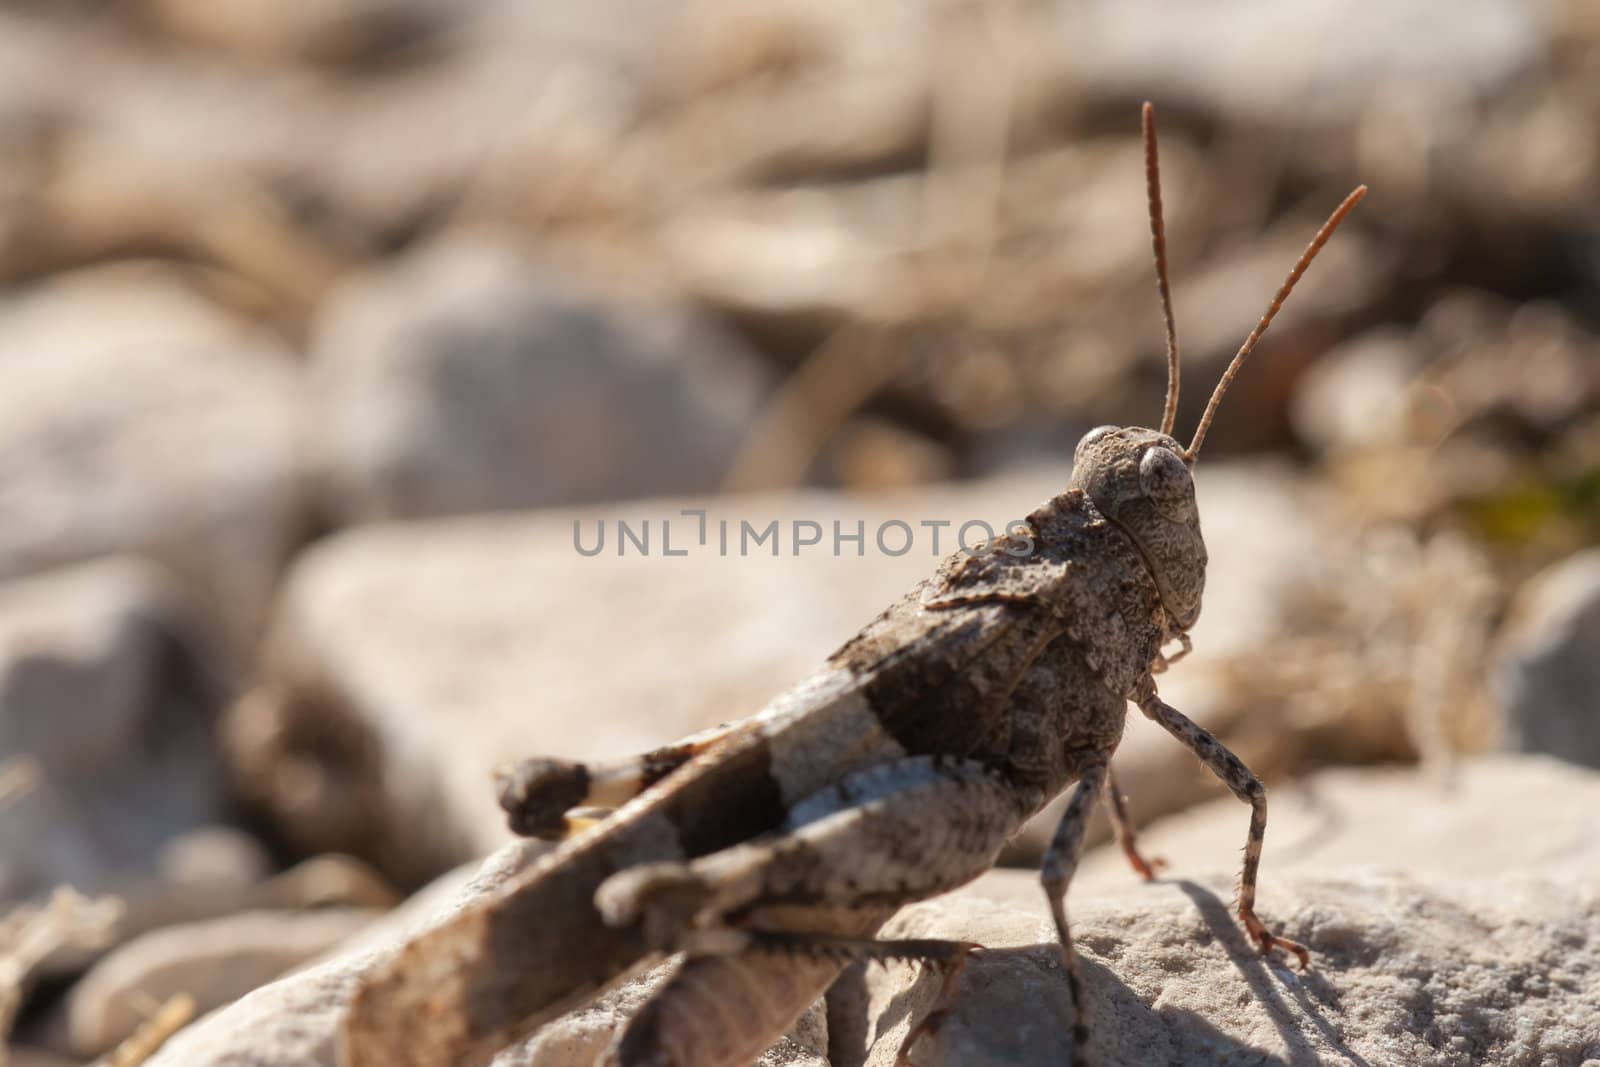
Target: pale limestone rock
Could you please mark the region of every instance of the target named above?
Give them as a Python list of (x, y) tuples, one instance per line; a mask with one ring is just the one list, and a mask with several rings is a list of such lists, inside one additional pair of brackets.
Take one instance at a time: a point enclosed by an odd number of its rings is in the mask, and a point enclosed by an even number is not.
[(1495, 680), (1505, 715), (1508, 747), (1519, 751), (1544, 753), (1591, 767), (1600, 767), (1600, 621), (1600, 549), (1588, 549), (1547, 568), (1519, 590), (1510, 617), (1498, 640)]
[(585, 283), (561, 265), (520, 255), (511, 246), (464, 238), (438, 245), (341, 286), (320, 315), (312, 345), (322, 446), (336, 511), (355, 521), (480, 512), (639, 496), (712, 491), (725, 476), (767, 389), (764, 371), (739, 338), (688, 307), (657, 297), (632, 298)]
[(359, 909), (331, 909), (305, 912), (243, 912), (210, 921), (170, 926), (141, 936), (119, 947), (98, 963), (70, 991), (66, 1004), (68, 1043), (73, 1053), (86, 1058), (104, 1054), (130, 1035), (148, 1016), (151, 1007), (181, 993), (192, 997), (200, 1014), (229, 1003), (319, 955), (371, 922), (377, 913)]
[(166, 573), (139, 560), (119, 556), (0, 584), (0, 760), (20, 759), (33, 769), (33, 787), (9, 799), (0, 813), (0, 913), (22, 900), (41, 899), (59, 885), (70, 885), (87, 894), (124, 893), (163, 878), (163, 848), (180, 844), (187, 833), (223, 821), (229, 804), (226, 772), (216, 736), (217, 718), (226, 698), (225, 679), (189, 604)]
[[(1309, 945), (1314, 967), (1301, 975), (1280, 958), (1262, 962), (1237, 926), (1230, 904), (1249, 813), (1244, 804), (1225, 798), (1155, 824), (1144, 837), (1146, 851), (1172, 862), (1164, 878), (1154, 885), (1139, 884), (1114, 846), (1087, 855), (1068, 894), (1068, 914), (1084, 964), (1095, 1063), (1100, 1065), (1341, 1062), (1537, 1067), (1600, 1058), (1600, 986), (1593, 981), (1600, 941), (1600, 776), (1544, 758), (1498, 757), (1467, 762), (1450, 789), (1407, 769), (1324, 771), (1299, 788), (1273, 790), (1257, 908), (1270, 926)], [(1035, 874), (1002, 869), (951, 896), (908, 908), (886, 926), (884, 935), (973, 939), (991, 947), (969, 967), (940, 1060), (936, 1041), (919, 1044), (919, 1063), (1064, 1063), (1063, 1026), (1070, 1024), (1048, 911)], [(888, 1065), (908, 1026), (932, 1003), (938, 980), (903, 967), (856, 976), (855, 1048), (870, 1050), (833, 1066)], [(835, 1003), (853, 988), (847, 983), (829, 996)]]
[(1230, 0), (1201, 8), (1172, 9), (1153, 0), (1119, 3), (1108, 0), (1063, 0), (1053, 5), (1061, 54), (1076, 83), (1138, 99), (1140, 94), (1272, 122), (1347, 121), (1381, 89), (1400, 88), (1451, 102), (1484, 100), (1542, 67), (1542, 27), (1538, 11), (1508, 0), (1429, 0), (1383, 7), (1354, 24), (1340, 5), (1325, 2), (1276, 5), (1258, 0)]
[(63, 275), (0, 300), (0, 576), (17, 576), (114, 552), (136, 553), (157, 559), (179, 575), (240, 646), (254, 638), (283, 560), (303, 533), (308, 468), (302, 451), (299, 377), (289, 354), (253, 325), (216, 310), (162, 267), (124, 264)]
[[(1257, 955), (1230, 913), (1231, 879), (1173, 880), (1118, 897), (1073, 895), (1069, 912), (1081, 958), (1090, 1036), (1087, 1054), (1103, 1067), (1133, 1067), (1153, 1063), (1200, 1067), (1220, 1062), (1275, 1064), (1339, 1062), (1521, 1067), (1586, 1061), (1600, 1054), (1600, 990), (1592, 980), (1600, 899), (1592, 884), (1521, 873), (1473, 880), (1353, 871), (1316, 876), (1282, 875), (1271, 879), (1272, 914), (1313, 953), (1314, 965), (1306, 974)], [(953, 1014), (937, 1036), (918, 1042), (916, 1064), (1072, 1064), (1067, 1035), (1071, 1017), (1049, 916), (1042, 903), (1024, 909), (985, 900), (986, 879), (962, 894), (904, 911), (884, 932), (906, 937), (984, 937), (992, 948), (969, 964)], [(889, 1067), (907, 1026), (931, 1005), (938, 979), (898, 969), (868, 975), (873, 1040), (866, 1054), (836, 1059), (833, 1067)]]

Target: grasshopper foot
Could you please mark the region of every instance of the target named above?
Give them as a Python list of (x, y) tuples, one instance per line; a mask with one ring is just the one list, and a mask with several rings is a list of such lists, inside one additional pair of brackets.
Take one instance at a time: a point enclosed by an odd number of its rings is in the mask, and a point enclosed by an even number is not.
[(1115, 836), (1129, 863), (1143, 881), (1149, 882), (1155, 880), (1156, 874), (1167, 867), (1167, 861), (1158, 857), (1146, 858), (1138, 847), (1137, 827), (1127, 805), (1127, 800), (1118, 783), (1114, 770), (1107, 768), (1105, 792), (1109, 801), (1109, 812)]
[(1252, 908), (1241, 907), (1239, 912), (1241, 921), (1250, 937), (1256, 944), (1263, 955), (1269, 955), (1275, 947), (1296, 956), (1301, 972), (1310, 967), (1310, 954), (1308, 949), (1300, 943), (1271, 933), (1255, 914)]
[(1159, 873), (1169, 867), (1168, 861), (1161, 857), (1145, 857), (1138, 849), (1133, 841), (1124, 842), (1123, 850), (1128, 861), (1140, 878), (1146, 882), (1154, 881)]
[(953, 1012), (954, 1004), (959, 992), (960, 979), (967, 963), (973, 954), (983, 951), (978, 944), (963, 943), (958, 946), (959, 952), (952, 960), (942, 965), (945, 975), (932, 1009), (910, 1030), (897, 1051), (894, 1067), (914, 1067), (910, 1055), (913, 1048), (923, 1039), (935, 1036)]

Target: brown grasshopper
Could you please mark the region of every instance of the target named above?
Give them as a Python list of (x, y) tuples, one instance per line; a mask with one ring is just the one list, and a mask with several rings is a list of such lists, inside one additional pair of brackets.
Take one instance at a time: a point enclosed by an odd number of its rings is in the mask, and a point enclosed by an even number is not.
[[(651, 961), (678, 954), (676, 970), (624, 1029), (608, 1056), (616, 1066), (732, 1067), (749, 1063), (788, 1029), (852, 960), (909, 959), (946, 969), (938, 1007), (907, 1037), (900, 1056), (938, 1025), (971, 944), (875, 939), (874, 933), (900, 906), (959, 887), (991, 868), (1002, 845), (1060, 792), (1077, 783), (1043, 863), (1042, 877), (1067, 975), (1079, 1049), (1088, 1039), (1064, 902), (1092, 806), (1103, 792), (1128, 856), (1147, 879), (1110, 767), (1130, 701), (1188, 747), (1252, 809), (1236, 908), (1246, 932), (1264, 953), (1281, 948), (1308, 965), (1305, 947), (1269, 932), (1254, 910), (1266, 815), (1264, 786), (1218, 739), (1158, 698), (1154, 677), (1170, 661), (1161, 650), (1176, 641), (1185, 655), (1200, 610), (1206, 563), (1191, 472), (1217, 407), (1235, 375), (1314, 256), (1366, 191), (1356, 188), (1322, 226), (1223, 375), (1187, 448), (1172, 437), (1179, 389), (1178, 352), (1168, 279), (1152, 108), (1144, 105), (1143, 128), (1153, 249), (1167, 333), (1169, 378), (1161, 429), (1100, 427), (1079, 441), (1069, 487), (980, 554), (958, 553), (832, 655), (816, 674), (751, 717), (613, 766), (530, 759), (501, 773), (501, 799), (518, 833), (564, 840), (482, 902), (419, 937), (365, 979), (354, 999), (342, 1033), (347, 1067), (474, 1064)], [(591, 825), (572, 813), (609, 808)]]

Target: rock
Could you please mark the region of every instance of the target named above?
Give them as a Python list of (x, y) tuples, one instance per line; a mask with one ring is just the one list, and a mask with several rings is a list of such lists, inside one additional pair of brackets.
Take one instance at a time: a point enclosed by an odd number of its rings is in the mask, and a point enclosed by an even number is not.
[(137, 560), (114, 558), (0, 585), (0, 756), (26, 758), (37, 771), (33, 787), (9, 802), (0, 821), (0, 913), (21, 900), (42, 898), (58, 885), (69, 885), (88, 895), (119, 891), (158, 878), (163, 850), (191, 830), (223, 820), (230, 797), (216, 735), (218, 713), (226, 697), (226, 681), (189, 608), (165, 574)]
[[(1594, 985), (1600, 847), (1600, 777), (1541, 759), (1503, 757), (1467, 763), (1453, 792), (1408, 771), (1338, 771), (1319, 774), (1300, 793), (1275, 792), (1261, 881), (1261, 914), (1312, 949), (1313, 968), (1304, 975), (1255, 955), (1228, 907), (1248, 814), (1237, 801), (1219, 801), (1160, 823), (1145, 836), (1146, 850), (1172, 860), (1168, 878), (1140, 886), (1113, 846), (1088, 856), (1068, 896), (1068, 912), (1083, 965), (1095, 1063), (1103, 1065), (1334, 1062), (1533, 1065), (1583, 1062), (1600, 1055), (1600, 988)], [(1071, 1022), (1047, 909), (1036, 875), (997, 870), (959, 893), (905, 910), (884, 928), (884, 936), (974, 939), (988, 946), (967, 968), (953, 1014), (937, 1040), (919, 1043), (919, 1063), (1063, 1063)], [(895, 966), (857, 974), (830, 994), (836, 1049), (854, 1047), (833, 1066), (889, 1065), (900, 1040), (933, 1002), (938, 978)], [(868, 1003), (845, 1036), (841, 1000), (852, 995)]]
[(194, 998), (199, 1013), (225, 1005), (328, 950), (371, 922), (376, 913), (359, 908), (302, 912), (244, 912), (205, 922), (178, 925), (151, 932), (124, 944), (96, 964), (69, 992), (65, 1005), (69, 1049), (75, 1055), (92, 1058), (109, 1050), (131, 1034), (147, 1018), (150, 1005), (184, 993)]
[[(264, 910), (280, 911), (338, 907), (380, 910), (392, 907), (400, 896), (367, 865), (346, 856), (316, 856), (270, 877), (271, 859), (264, 845), (243, 831), (222, 826), (205, 826), (179, 833), (152, 857), (148, 870), (130, 871), (117, 878), (114, 897), (104, 898), (115, 911), (102, 936), (60, 939), (37, 968), (44, 978), (58, 980), (77, 976), (108, 951), (157, 929), (204, 922), (247, 911)], [(84, 908), (86, 918), (70, 926), (95, 931), (105, 905)], [(53, 1033), (49, 1043), (64, 1048), (66, 1037)]]
[(264, 986), (195, 1022), (168, 1041), (147, 1063), (152, 1067), (201, 1067), (208, 1064), (236, 1067), (338, 1067), (334, 1042), (340, 1015), (362, 973), (384, 958), (387, 951), (482, 896), (518, 869), (544, 846), (517, 842), (483, 865), (476, 875), (470, 868), (450, 872), (413, 896), (405, 905), (372, 923), (351, 938), (331, 959)]
[(85, 271), (15, 292), (0, 304), (0, 501), (0, 576), (14, 576), (117, 551), (152, 556), (180, 575), (241, 646), (255, 634), (280, 565), (305, 523), (298, 384), (287, 355), (246, 324), (213, 310), (160, 268), (127, 266)]
[(201, 1067), (208, 1064), (239, 1067), (338, 1067), (334, 1043), (339, 1015), (354, 990), (360, 971), (347, 964), (324, 964), (260, 988), (228, 1006), (193, 1023), (170, 1039), (147, 1063), (153, 1067)]
[[(339, 907), (376, 910), (392, 907), (399, 898), (394, 889), (367, 865), (346, 856), (327, 855), (313, 857), (269, 878), (257, 865), (268, 860), (261, 845), (240, 832), (207, 827), (181, 834), (160, 851), (153, 876), (140, 876), (118, 886), (116, 899), (123, 905), (112, 943), (124, 943), (151, 931), (220, 919), (242, 912), (265, 910), (280, 911)], [(77, 973), (102, 953), (58, 951), (46, 963), (47, 970), (58, 977)], [(224, 833), (247, 839), (221, 848)], [(197, 857), (193, 838), (202, 839), (197, 847), (213, 854)]]
[(554, 266), (466, 240), (424, 251), (387, 271), (359, 279), (333, 297), (316, 330), (315, 364), (325, 410), (323, 438), (336, 507), (353, 520), (437, 515), (709, 490), (719, 485), (762, 402), (765, 382), (749, 351), (732, 336), (680, 306), (604, 294), (559, 274)]
[(266, 847), (257, 839), (246, 832), (232, 827), (215, 826), (202, 828), (184, 833), (165, 846), (159, 856), (159, 872), (162, 881), (168, 885), (188, 887), (200, 892), (222, 890), (242, 886), (253, 886), (268, 879), (273, 869), (273, 861)]
[[(1141, 893), (1138, 899), (1074, 898), (1070, 916), (1081, 960), (1090, 1037), (1087, 1052), (1106, 1067), (1160, 1063), (1183, 1067), (1239, 1062), (1271, 1064), (1331, 1062), (1534, 1065), (1585, 1061), (1600, 1054), (1600, 997), (1592, 982), (1596, 896), (1594, 888), (1539, 876), (1504, 873), (1479, 882), (1370, 873), (1275, 878), (1276, 897), (1293, 905), (1288, 932), (1308, 944), (1316, 963), (1304, 975), (1257, 955), (1230, 913), (1230, 879), (1166, 882)], [(919, 1042), (916, 1063), (1077, 1064), (1069, 1049), (1071, 1019), (1050, 920), (1042, 904), (1026, 910), (984, 903), (981, 884), (966, 895), (908, 909), (884, 931), (897, 936), (987, 938), (990, 948), (968, 966), (954, 1010), (936, 1037)], [(910, 1024), (927, 1012), (938, 980), (913, 980), (899, 967), (869, 990), (877, 1027), (865, 1055), (835, 1057), (835, 1067), (888, 1067)]]
[[(1314, 119), (1347, 120), (1386, 86), (1451, 101), (1492, 99), (1503, 87), (1541, 67), (1543, 38), (1537, 14), (1510, 0), (1474, 0), (1469, 11), (1443, 0), (1389, 7), (1358, 27), (1348, 26), (1337, 4), (1303, 4), (1291, 9), (1251, 0), (1241, 0), (1176, 12), (1155, 0), (1127, 4), (1104, 0), (1064, 0), (1055, 6), (1062, 61), (1076, 83), (1111, 99), (1149, 99), (1293, 125)], [(1338, 47), (1327, 47), (1328, 35), (1339, 29)]]
[[(524, 754), (618, 759), (755, 710), (814, 669), (836, 646), (917, 581), (954, 547), (960, 524), (975, 519), (998, 529), (1063, 487), (1066, 471), (1055, 470), (962, 486), (859, 499), (824, 493), (754, 496), (709, 501), (637, 502), (619, 508), (365, 527), (325, 541), (301, 556), (288, 580), (267, 658), (266, 683), (229, 716), (230, 751), (247, 789), (300, 849), (364, 855), (401, 882), (414, 883), (506, 840), (488, 777), (495, 764)], [(1203, 655), (1218, 655), (1272, 632), (1274, 582), (1295, 571), (1301, 551), (1319, 535), (1299, 512), (1293, 484), (1265, 469), (1215, 466), (1200, 473), (1213, 558), (1208, 606), (1194, 637)], [(1132, 736), (1147, 735), (1149, 761), (1119, 762), (1141, 818), (1206, 795), (1209, 777), (1178, 747), (1141, 723)], [(1184, 663), (1162, 682), (1174, 704), (1205, 721), (1209, 715)], [(651, 555), (616, 555), (619, 518), (636, 534), (651, 522)], [(758, 532), (773, 521), (775, 539), (740, 556), (741, 520)], [(575, 523), (587, 548), (603, 520), (609, 537), (602, 555), (583, 559), (574, 546)], [(861, 522), (862, 555), (847, 541), (834, 556), (833, 521), (848, 535)], [(892, 522), (905, 523), (915, 539), (903, 555), (885, 554), (875, 542), (881, 530), (892, 553), (906, 536)], [(698, 519), (682, 508), (707, 508), (707, 545), (698, 545)], [(718, 554), (722, 521), (729, 522), (729, 555)], [(1048, 826), (1028, 837), (1036, 854), (1051, 831)], [(819, 537), (822, 543), (795, 550), (796, 521), (800, 538)]]
[(1499, 637), (1494, 670), (1497, 694), (1504, 708), (1507, 747), (1515, 751), (1544, 753), (1591, 767), (1600, 767), (1600, 665), (1594, 654), (1600, 647), (1600, 549), (1587, 549), (1557, 563), (1532, 579), (1518, 591), (1510, 616)]

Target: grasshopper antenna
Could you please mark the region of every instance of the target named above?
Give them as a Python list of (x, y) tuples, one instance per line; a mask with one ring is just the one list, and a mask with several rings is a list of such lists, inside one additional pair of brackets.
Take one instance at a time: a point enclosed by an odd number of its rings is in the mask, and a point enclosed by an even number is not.
[(1267, 310), (1231, 361), (1211, 396), (1184, 458), (1189, 462), (1194, 462), (1216, 411), (1227, 389), (1300, 278), (1332, 234), (1368, 191), (1366, 185), (1360, 185), (1350, 193), (1317, 232), (1277, 292)]
[(1142, 111), (1142, 132), (1145, 160), (1148, 205), (1157, 282), (1166, 327), (1168, 384), (1160, 433), (1170, 434), (1174, 428), (1179, 394), (1180, 369), (1177, 336), (1169, 282), (1166, 244), (1153, 104), (1145, 101)]

